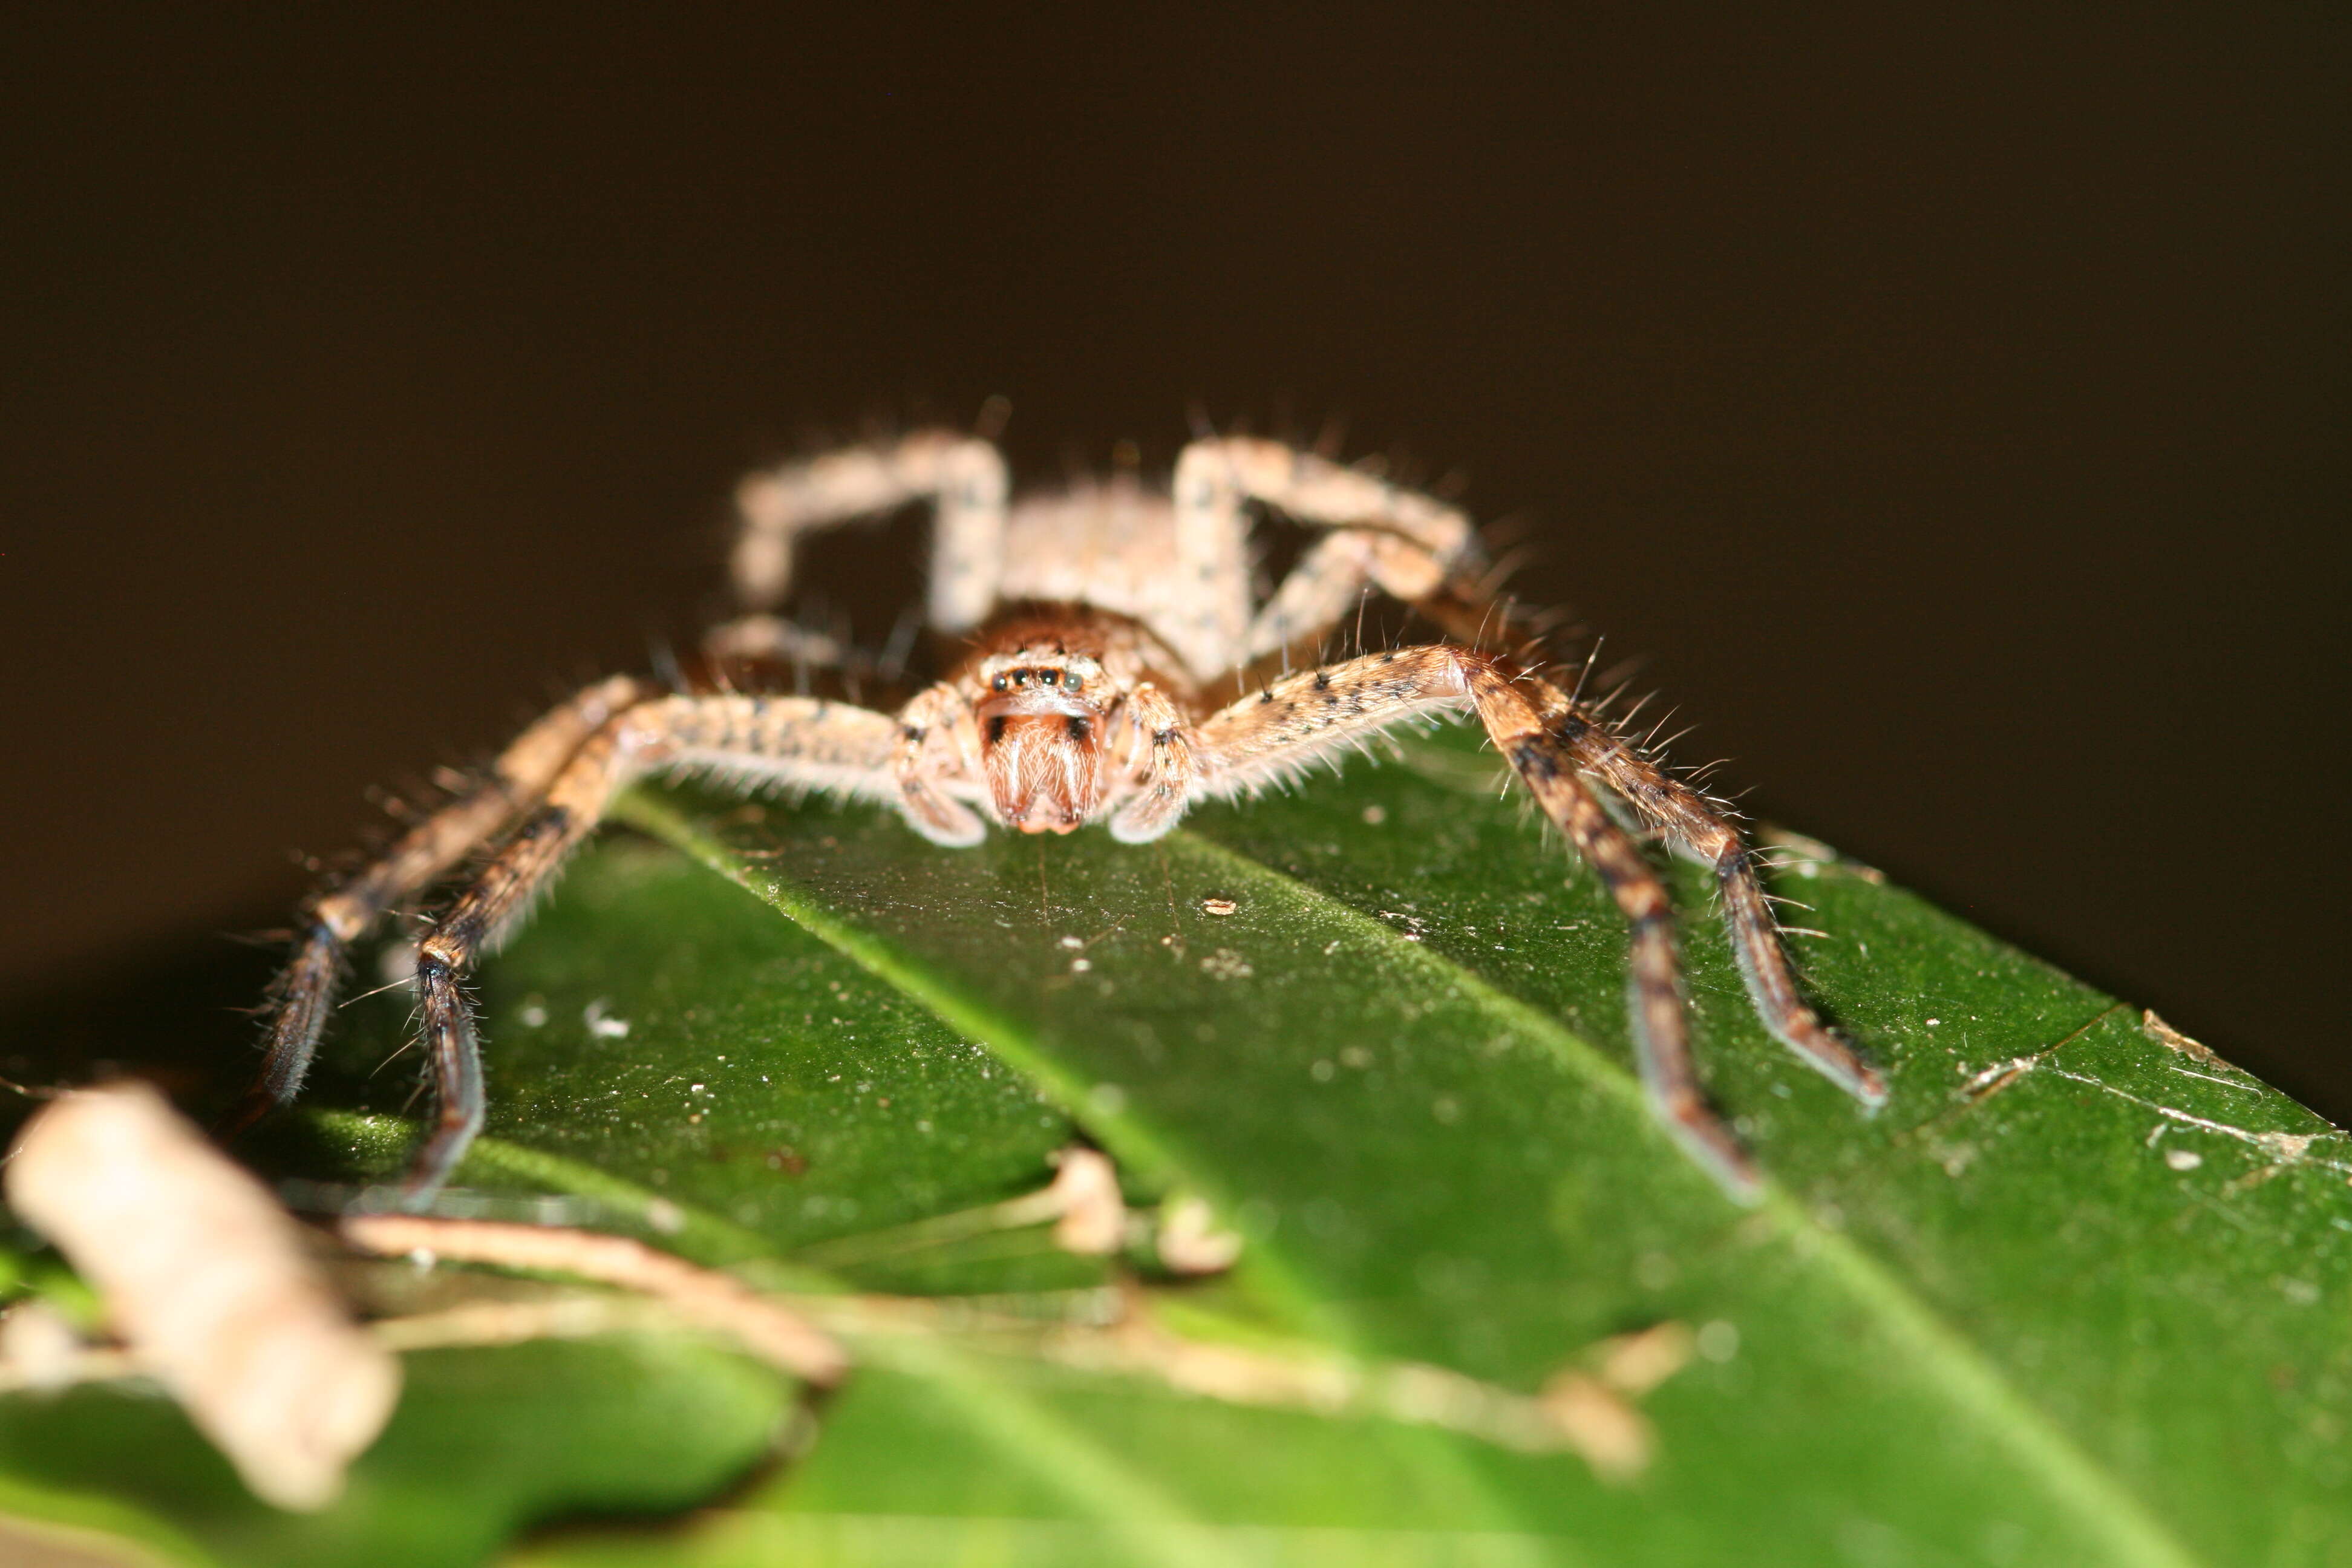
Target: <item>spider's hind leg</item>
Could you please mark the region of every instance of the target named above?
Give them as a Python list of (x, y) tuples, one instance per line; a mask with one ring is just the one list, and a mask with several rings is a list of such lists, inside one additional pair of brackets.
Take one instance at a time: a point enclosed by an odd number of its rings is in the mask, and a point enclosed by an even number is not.
[(730, 567), (739, 599), (747, 610), (769, 610), (782, 600), (790, 584), (793, 544), (803, 533), (928, 499), (933, 500), (937, 514), (928, 603), (930, 623), (940, 631), (958, 632), (976, 627), (993, 605), (1001, 575), (1008, 500), (1008, 476), (1003, 458), (989, 442), (945, 430), (925, 430), (889, 443), (851, 447), (749, 475), (737, 489), (740, 524)]
[[(1367, 584), (1411, 603), (1438, 589), (1452, 571), (1476, 552), (1468, 518), (1436, 498), (1276, 441), (1232, 436), (1197, 440), (1181, 457), (1173, 480), (1181, 573), (1200, 584), (1201, 606), (1184, 629), (1187, 657), (1200, 674), (1242, 666), (1328, 630), (1356, 607)], [(1316, 541), (1254, 616), (1247, 603), (1244, 501), (1271, 505), (1303, 523), (1335, 531)]]

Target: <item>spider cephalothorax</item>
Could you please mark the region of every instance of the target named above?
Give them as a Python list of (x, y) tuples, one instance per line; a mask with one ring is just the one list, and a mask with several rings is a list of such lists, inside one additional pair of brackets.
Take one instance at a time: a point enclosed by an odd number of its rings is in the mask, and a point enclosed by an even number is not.
[[(1605, 883), (1631, 926), (1628, 1018), (1645, 1087), (1665, 1127), (1736, 1195), (1759, 1190), (1748, 1155), (1704, 1103), (1689, 1057), (1672, 915), (1664, 883), (1609, 803), (1714, 871), (1738, 963), (1759, 1017), (1793, 1052), (1870, 1106), (1885, 1099), (1884, 1084), (1801, 999), (1748, 848), (1722, 805), (1669, 771), (1511, 646), (1524, 629), (1490, 600), (1476, 542), (1465, 516), (1435, 498), (1273, 441), (1218, 437), (1190, 446), (1163, 490), (1124, 475), (1014, 499), (993, 447), (950, 432), (927, 432), (757, 473), (743, 483), (734, 581), (747, 614), (712, 632), (708, 648), (722, 665), (838, 657), (828, 639), (768, 615), (789, 587), (796, 539), (809, 531), (928, 500), (937, 521), (925, 619), (962, 654), (946, 676), (889, 713), (815, 697), (763, 695), (737, 682), (671, 691), (623, 677), (590, 687), (525, 731), (479, 784), (414, 829), (366, 872), (314, 900), (299, 950), (281, 982), (265, 1072), (245, 1111), (248, 1119), (299, 1092), (350, 942), (501, 833), (499, 847), (419, 943), (416, 982), (439, 1110), (409, 1178), (417, 1200), (438, 1189), (478, 1129), (484, 1110), (478, 1043), (461, 978), (601, 819), (616, 791), (645, 773), (695, 769), (744, 788), (817, 789), (895, 804), (914, 829), (942, 847), (978, 843), (990, 823), (1026, 833), (1066, 833), (1099, 820), (1118, 841), (1140, 844), (1170, 830), (1194, 800), (1249, 795), (1391, 725), (1444, 711), (1474, 713), (1536, 802)], [(1290, 668), (1376, 591), (1423, 614), (1457, 637)], [(1249, 535), (1253, 505), (1323, 531), (1268, 596), (1253, 594)]]

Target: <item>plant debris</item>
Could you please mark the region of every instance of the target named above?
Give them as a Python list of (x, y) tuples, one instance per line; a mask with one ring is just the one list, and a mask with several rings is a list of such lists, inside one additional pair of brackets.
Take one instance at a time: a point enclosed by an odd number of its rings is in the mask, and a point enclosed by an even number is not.
[(346, 1466), (381, 1433), (399, 1396), (398, 1361), (359, 1326), (306, 1256), (301, 1230), (257, 1181), (218, 1152), (149, 1085), (127, 1082), (61, 1095), (32, 1118), (16, 1141), (5, 1173), (5, 1196), (14, 1212), (58, 1246), (102, 1299), (107, 1322), (125, 1341), (131, 1366), (157, 1377), (229, 1459), (255, 1495), (283, 1510), (319, 1510), (339, 1496)]

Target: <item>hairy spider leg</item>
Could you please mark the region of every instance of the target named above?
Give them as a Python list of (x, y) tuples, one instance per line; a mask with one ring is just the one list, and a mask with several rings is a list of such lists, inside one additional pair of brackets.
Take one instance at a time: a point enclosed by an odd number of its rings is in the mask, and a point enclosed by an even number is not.
[[(1431, 496), (1274, 440), (1234, 437), (1196, 440), (1181, 456), (1173, 480), (1181, 556), (1206, 579), (1210, 566), (1233, 571), (1241, 589), (1237, 604), (1204, 601), (1193, 618), (1205, 641), (1213, 626), (1217, 645), (1199, 671), (1205, 675), (1241, 666), (1327, 628), (1354, 609), (1368, 583), (1408, 603), (1432, 594), (1475, 547), (1467, 516)], [(1253, 618), (1246, 595), (1246, 538), (1240, 508), (1246, 500), (1275, 507), (1300, 522), (1338, 530), (1312, 545)]]
[(742, 480), (736, 494), (740, 525), (730, 568), (739, 599), (747, 610), (769, 610), (782, 599), (791, 583), (793, 547), (800, 534), (927, 499), (933, 501), (936, 518), (928, 598), (929, 624), (946, 633), (972, 630), (983, 620), (996, 601), (1007, 519), (1008, 479), (1004, 459), (991, 443), (943, 429), (915, 432), (895, 442), (846, 448), (753, 474)]
[[(1339, 530), (1316, 543), (1258, 613), (1248, 635), (1243, 659), (1253, 660), (1328, 630), (1371, 585), (1411, 605), (1465, 644), (1490, 650), (1540, 637), (1545, 628), (1460, 578), (1460, 568), (1475, 561), (1475, 543), (1466, 517), (1430, 497), (1274, 443), (1236, 439), (1197, 443), (1193, 449), (1239, 493)], [(1601, 721), (1597, 711), (1545, 682), (1534, 682), (1578, 765), (1626, 801), (1642, 822), (1664, 833), (1673, 847), (1709, 866), (1717, 877), (1732, 947), (1753, 1005), (1767, 1027), (1793, 1053), (1864, 1104), (1875, 1108), (1888, 1098), (1884, 1081), (1804, 1001), (1756, 870), (1754, 855), (1724, 808), (1673, 774)]]
[(586, 688), (532, 723), (504, 751), (479, 782), (404, 835), (389, 852), (351, 880), (315, 898), (308, 907), (300, 944), (276, 984), (264, 1064), (255, 1085), (220, 1123), (221, 1135), (232, 1136), (297, 1097), (313, 1059), (342, 971), (345, 952), (391, 909), (438, 879), (538, 799), (587, 740), (622, 710), (647, 697), (649, 689), (632, 678), (616, 676)]
[[(1597, 722), (1573, 713), (1565, 692), (1498, 656), (1448, 645), (1428, 645), (1357, 658), (1284, 679), (1198, 723), (1194, 739), (1204, 767), (1200, 794), (1224, 797), (1250, 794), (1299, 773), (1309, 762), (1434, 708), (1472, 710), (1549, 817), (1594, 869), (1631, 925), (1629, 1020), (1643, 1089), (1662, 1123), (1733, 1196), (1752, 1202), (1759, 1189), (1754, 1165), (1703, 1098), (1691, 1057), (1671, 908), (1664, 882), (1581, 774), (1599, 752)], [(1737, 857), (1717, 847), (1728, 911), (1743, 966), (1764, 976), (1749, 983), (1760, 1013), (1792, 1049), (1869, 1103), (1885, 1098), (1879, 1079), (1802, 1007), (1742, 845)], [(1811, 1032), (1790, 1040), (1788, 1008), (1801, 1009)], [(1738, 833), (1711, 813), (1706, 822), (1738, 846)], [(1843, 1076), (1824, 1065), (1825, 1058), (1851, 1064)]]
[(1256, 613), (1229, 664), (1238, 668), (1325, 634), (1360, 607), (1365, 592), (1374, 587), (1412, 607), (1459, 643), (1491, 651), (1508, 651), (1544, 638), (1559, 623), (1557, 615), (1529, 615), (1495, 594), (1500, 573), (1487, 560), (1466, 514), (1431, 495), (1275, 442), (1235, 437), (1198, 443), (1201, 458), (1239, 494), (1332, 531), (1308, 549)]
[(416, 973), (424, 1035), (436, 1100), (436, 1120), (411, 1166), (404, 1194), (410, 1206), (423, 1206), (446, 1181), (481, 1128), (486, 1108), (478, 1029), (462, 985), (473, 964), (518, 923), (575, 848), (592, 834), (622, 787), (648, 772), (701, 771), (739, 790), (802, 788), (887, 801), (898, 799), (889, 763), (898, 722), (887, 714), (821, 700), (731, 695), (662, 697), (633, 707), (589, 738), (557, 774), (543, 798), (430, 930), (419, 946)]
[(1875, 1109), (1889, 1098), (1885, 1081), (1848, 1044), (1828, 1029), (1803, 999), (1756, 869), (1756, 855), (1717, 804), (1664, 768), (1633, 742), (1607, 728), (1589, 707), (1565, 700), (1546, 716), (1578, 766), (1595, 775), (1678, 851), (1710, 868), (1717, 879), (1726, 923), (1748, 994), (1762, 1022), (1790, 1051), (1863, 1103)]
[[(1466, 516), (1431, 497), (1276, 441), (1234, 436), (1195, 441), (1180, 457), (1171, 484), (1172, 553), (1170, 614), (1149, 617), (1194, 679), (1206, 680), (1331, 623), (1353, 605), (1367, 582), (1408, 601), (1428, 595), (1475, 549)], [(738, 489), (741, 525), (732, 560), (738, 596), (750, 610), (765, 611), (782, 599), (790, 584), (793, 544), (804, 532), (926, 499), (935, 502), (936, 526), (928, 617), (934, 629), (951, 632), (975, 629), (996, 605), (1004, 579), (1009, 507), (1005, 464), (988, 442), (932, 429), (891, 444), (850, 447), (750, 476)], [(1262, 610), (1251, 609), (1248, 502), (1273, 506), (1302, 521), (1340, 531), (1312, 547)], [(809, 637), (756, 615), (713, 633), (712, 652), (803, 653)], [(1140, 546), (1143, 541), (1113, 534), (1097, 542), (1113, 552)]]
[(860, 652), (830, 634), (767, 613), (754, 613), (731, 619), (710, 628), (700, 640), (704, 654), (719, 660), (765, 660), (825, 669), (856, 669), (862, 664)]

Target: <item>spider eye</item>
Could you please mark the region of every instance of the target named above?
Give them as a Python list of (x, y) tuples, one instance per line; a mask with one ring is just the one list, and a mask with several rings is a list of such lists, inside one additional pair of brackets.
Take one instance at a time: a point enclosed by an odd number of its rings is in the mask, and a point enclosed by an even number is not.
[(1067, 691), (1076, 692), (1083, 689), (1084, 681), (1081, 676), (1075, 672), (1066, 672), (1063, 679), (1063, 685)]
[(1004, 675), (1000, 674), (993, 678), (992, 684), (993, 689), (1001, 692), (1008, 689), (1008, 680)]

